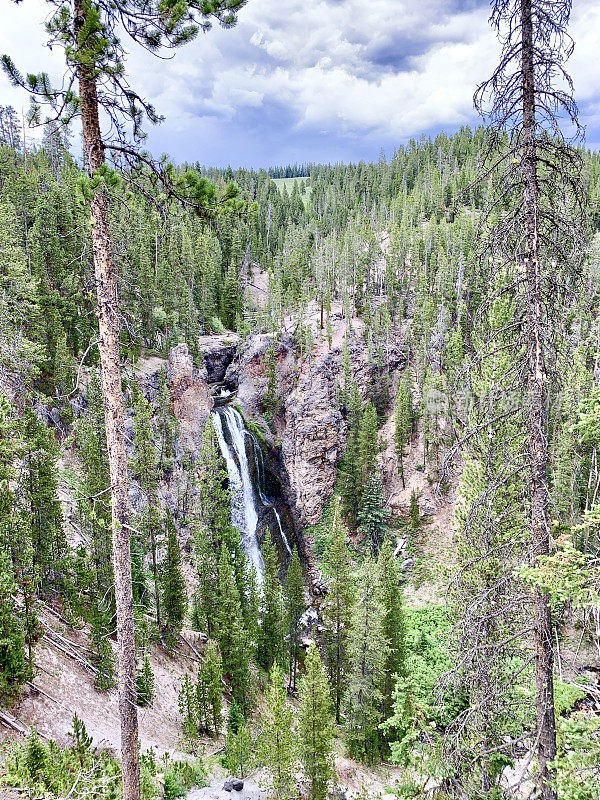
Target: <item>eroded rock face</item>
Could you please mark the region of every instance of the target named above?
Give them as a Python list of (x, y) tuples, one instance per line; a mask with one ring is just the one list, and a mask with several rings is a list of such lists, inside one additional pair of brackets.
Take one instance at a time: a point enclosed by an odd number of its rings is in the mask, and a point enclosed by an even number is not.
[(237, 351), (239, 343), (239, 335), (231, 333), (223, 336), (203, 336), (199, 338), (199, 349), (203, 359), (203, 365), (206, 370), (206, 380), (210, 383), (214, 383), (223, 381), (227, 370)]
[[(237, 398), (245, 416), (256, 419), (262, 416), (264, 411), (263, 401), (268, 389), (267, 360), (267, 351), (274, 341), (273, 334), (260, 334), (244, 342), (237, 356), (228, 367), (225, 377), (225, 383), (237, 387)], [(295, 345), (291, 337), (283, 335), (277, 343), (276, 363), (277, 395), (283, 403), (287, 395), (293, 388), (297, 371)]]
[(285, 430), (282, 441), (282, 459), (289, 476), (297, 511), (307, 524), (314, 524), (320, 519), (324, 505), (333, 492), (337, 476), (337, 463), (341, 457), (345, 442), (346, 425), (337, 403), (337, 376), (339, 372), (339, 362), (333, 353), (327, 353), (314, 361), (309, 368), (301, 372), (297, 385), (285, 400)]
[[(246, 418), (261, 422), (273, 447), (277, 449), (282, 476), (282, 490), (300, 525), (317, 523), (325, 504), (332, 495), (337, 478), (337, 465), (344, 452), (347, 426), (338, 401), (338, 389), (341, 381), (342, 361), (342, 346), (330, 347), (324, 342), (314, 348), (312, 360), (301, 359), (299, 350), (291, 336), (283, 334), (277, 342), (275, 367), (277, 388), (278, 407), (269, 426), (264, 422), (264, 401), (268, 388), (268, 351), (274, 340), (274, 336), (265, 334), (256, 336), (245, 342), (227, 370), (225, 381), (237, 387), (237, 399)], [(356, 336), (350, 344), (353, 377), (357, 382), (362, 395), (366, 395), (375, 365), (369, 362), (365, 345), (360, 336)], [(387, 356), (387, 370), (391, 373), (404, 363), (402, 347), (396, 341), (389, 349)]]
[(181, 441), (186, 450), (194, 452), (201, 447), (202, 434), (206, 425), (211, 410), (214, 404), (206, 378), (206, 370), (198, 370), (193, 367), (192, 359), (186, 344), (180, 344), (170, 350), (168, 363), (167, 378), (175, 417), (179, 420)]
[[(288, 333), (256, 335), (240, 344), (232, 358), (229, 342), (220, 337), (209, 337), (202, 350), (219, 369), (210, 368), (218, 380), (237, 390), (236, 398), (245, 418), (258, 424), (270, 446), (273, 468), (280, 480), (283, 497), (300, 527), (316, 523), (320, 518), (325, 504), (332, 495), (338, 476), (337, 468), (345, 448), (347, 426), (338, 398), (342, 370), (343, 346), (347, 329), (346, 322), (339, 313), (332, 317), (334, 330), (331, 345), (326, 340), (322, 331), (314, 330), (315, 345), (310, 359), (302, 358), (295, 339)], [(369, 357), (361, 321), (355, 321), (349, 343), (352, 373), (364, 399), (381, 370)], [(384, 369), (390, 374), (403, 367), (405, 359), (401, 336), (396, 332), (390, 338), (386, 353)], [(277, 402), (275, 408), (266, 406), (273, 345), (276, 349), (274, 358)], [(221, 365), (229, 361), (224, 377)]]

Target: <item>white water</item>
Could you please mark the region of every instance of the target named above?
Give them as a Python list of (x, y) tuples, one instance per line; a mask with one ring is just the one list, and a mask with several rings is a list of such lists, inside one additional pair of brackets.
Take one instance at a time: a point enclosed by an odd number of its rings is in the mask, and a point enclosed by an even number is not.
[(292, 551), (289, 544), (288, 540), (284, 532), (281, 521), (280, 517), (274, 505), (273, 504), (272, 510), (276, 518), (278, 525), (281, 537), (287, 550), (289, 555), (292, 556)]
[[(265, 494), (262, 487), (264, 466), (262, 462), (262, 452), (252, 433), (246, 430), (243, 420), (239, 412), (230, 406), (226, 405), (212, 412), (213, 420), (220, 450), (225, 460), (229, 478), (231, 494), (232, 524), (239, 530), (245, 551), (256, 572), (258, 582), (262, 583), (264, 572), (264, 565), (256, 533), (258, 518), (256, 503), (259, 498), (263, 506), (272, 510), (278, 525), (281, 538), (290, 557), (292, 552), (279, 515), (274, 504)], [(245, 445), (245, 434), (252, 439), (256, 467), (258, 498), (251, 478)], [(231, 447), (227, 442), (224, 434), (222, 416), (225, 417), (231, 441)]]
[(292, 556), (292, 551), (282, 525), (281, 519), (274, 505), (265, 494), (263, 490), (264, 480), (263, 476), (264, 468), (262, 452), (258, 443), (254, 435), (250, 432), (246, 431), (250, 437), (253, 443), (253, 448), (257, 478), (257, 486), (259, 495), (263, 506), (271, 509), (276, 519), (281, 538), (289, 555)]
[[(264, 572), (264, 565), (256, 533), (258, 518), (256, 507), (254, 489), (249, 471), (244, 440), (245, 427), (241, 416), (235, 409), (225, 405), (221, 410), (212, 412), (213, 420), (220, 450), (226, 462), (230, 484), (231, 496), (232, 524), (239, 530), (246, 554), (255, 570), (258, 582), (262, 583)], [(225, 417), (236, 459), (225, 439), (221, 415)]]

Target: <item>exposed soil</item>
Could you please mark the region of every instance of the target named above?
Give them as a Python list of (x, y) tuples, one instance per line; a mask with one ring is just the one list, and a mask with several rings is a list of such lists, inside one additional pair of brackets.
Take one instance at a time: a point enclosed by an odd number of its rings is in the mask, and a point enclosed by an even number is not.
[[(68, 733), (72, 728), (72, 720), (75, 713), (83, 720), (96, 745), (118, 752), (120, 743), (117, 690), (98, 692), (93, 685), (94, 676), (86, 667), (64, 653), (44, 637), (35, 647), (36, 674), (32, 682), (35, 688), (27, 687), (19, 703), (11, 711), (20, 721), (37, 729), (40, 733), (65, 745), (69, 743)], [(186, 755), (181, 751), (178, 694), (181, 681), (187, 670), (195, 674), (197, 666), (195, 657), (181, 652), (171, 656), (161, 648), (153, 648), (150, 653), (150, 661), (155, 676), (156, 696), (152, 706), (138, 709), (142, 751), (153, 747), (159, 755), (167, 751), (179, 756)], [(43, 619), (46, 624), (74, 645), (74, 650), (85, 659), (89, 660), (89, 640), (86, 632), (57, 625), (47, 613)], [(8, 731), (0, 724), (0, 740), (6, 737)]]

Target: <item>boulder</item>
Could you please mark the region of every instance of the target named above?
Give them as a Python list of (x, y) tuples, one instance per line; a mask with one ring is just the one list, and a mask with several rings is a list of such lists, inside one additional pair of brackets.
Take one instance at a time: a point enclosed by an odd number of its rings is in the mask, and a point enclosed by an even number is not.
[(244, 787), (244, 783), (242, 780), (235, 778), (229, 778), (224, 782), (223, 789), (224, 791), (229, 792), (235, 791), (238, 792), (242, 791)]

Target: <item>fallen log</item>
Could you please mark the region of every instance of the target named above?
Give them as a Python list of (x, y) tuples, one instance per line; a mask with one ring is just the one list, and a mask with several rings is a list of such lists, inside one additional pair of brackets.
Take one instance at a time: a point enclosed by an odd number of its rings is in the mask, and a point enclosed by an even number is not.
[(28, 735), (30, 732), (30, 728), (8, 712), (0, 710), (0, 721), (15, 731), (22, 735)]
[(77, 653), (73, 651), (69, 645), (68, 641), (57, 635), (54, 632), (48, 633), (53, 630), (46, 627), (44, 636), (42, 638), (48, 641), (51, 645), (67, 655), (93, 674), (97, 674), (98, 670), (89, 662)]
[(27, 681), (27, 685), (33, 690), (38, 693), (55, 703), (64, 709), (70, 712), (71, 710), (60, 701), (49, 694), (31, 682)]

